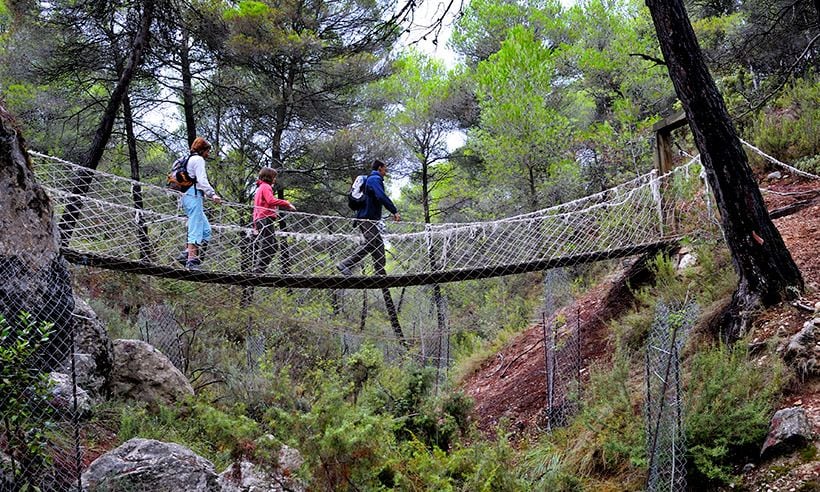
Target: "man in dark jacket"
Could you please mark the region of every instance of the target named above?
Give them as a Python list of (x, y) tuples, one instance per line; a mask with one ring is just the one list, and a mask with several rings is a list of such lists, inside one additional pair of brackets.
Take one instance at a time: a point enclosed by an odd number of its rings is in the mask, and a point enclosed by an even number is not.
[(378, 223), (381, 219), (383, 205), (392, 213), (393, 220), (397, 222), (401, 219), (396, 207), (384, 191), (384, 177), (387, 171), (386, 163), (376, 159), (371, 166), (372, 170), (366, 181), (365, 188), (365, 206), (357, 212), (358, 226), (364, 237), (364, 244), (350, 256), (336, 266), (343, 275), (351, 275), (351, 268), (365, 257), (368, 253), (372, 256), (376, 275), (385, 275), (385, 257), (384, 242), (380, 232)]

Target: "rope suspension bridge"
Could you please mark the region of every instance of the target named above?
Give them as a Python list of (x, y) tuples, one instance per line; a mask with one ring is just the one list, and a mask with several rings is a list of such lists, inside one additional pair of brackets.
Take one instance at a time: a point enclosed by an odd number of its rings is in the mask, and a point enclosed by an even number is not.
[[(544, 276), (545, 300), (539, 323), (545, 338), (504, 363), (505, 370), (533, 348), (544, 346), (545, 392), (529, 396), (548, 400), (549, 425), (560, 423), (582, 392), (583, 344), (579, 310), (573, 324), (552, 322), (563, 302), (555, 293), (571, 284), (559, 268), (640, 254), (673, 245), (684, 236), (718, 237), (719, 230), (701, 165), (697, 157), (667, 173), (651, 172), (594, 195), (538, 211), (485, 222), (423, 224), (411, 222), (387, 223), (383, 230), (387, 256), (386, 275), (368, 275), (368, 270), (345, 277), (335, 266), (363, 243), (355, 219), (280, 210), (275, 258), (264, 272), (256, 268), (251, 206), (237, 203), (205, 204), (213, 233), (200, 271), (188, 270), (177, 260), (187, 238), (187, 219), (179, 205), (180, 194), (165, 188), (82, 167), (60, 159), (32, 152), (34, 174), (51, 198), (54, 215), (60, 219), (62, 255), (79, 268), (73, 269), (71, 303), (52, 290), (6, 299), (12, 313), (41, 308), (44, 318), (57, 321), (61, 327), (46, 363), (67, 373), (74, 406), (43, 401), (36, 412), (56, 421), (48, 426), (49, 449), (61, 466), (33, 466), (20, 475), (31, 483), (56, 485), (42, 490), (82, 490), (88, 442), (107, 431), (94, 429), (94, 420), (84, 418), (77, 402), (84, 386), (99, 391), (114, 357), (88, 342), (109, 332), (120, 340), (137, 339), (152, 344), (199, 389), (210, 388), (214, 397), (263, 409), (270, 401), (259, 380), (294, 370), (307, 370), (321, 353), (351, 354), (366, 343), (376, 345), (387, 360), (417, 359), (425, 368), (435, 368), (435, 385), (452, 365), (458, 349), (474, 340), (466, 335), (451, 349), (453, 334), (498, 330), (523, 322), (514, 297), (522, 288), (497, 277), (556, 268)], [(0, 439), (10, 442), (14, 435), (7, 427), (0, 430)], [(400, 287), (394, 306), (390, 287)], [(283, 296), (280, 287), (295, 289)], [(17, 416), (6, 409), (0, 416)], [(316, 346), (303, 354), (305, 344)]]
[[(39, 153), (32, 153), (39, 182), (47, 189), (64, 228), (67, 214), (73, 218), (69, 230), (63, 229), (62, 254), (72, 263), (181, 280), (256, 287), (368, 289), (425, 285), (516, 274), (633, 255), (663, 248), (677, 241), (682, 234), (680, 204), (702, 188), (697, 157), (663, 176), (654, 171), (610, 189), (567, 203), (529, 213), (483, 222), (426, 224), (413, 222), (381, 224), (388, 259), (386, 275), (342, 275), (335, 266), (362, 243), (355, 219), (279, 210), (279, 227), (275, 234), (277, 258), (266, 272), (254, 272), (254, 231), (251, 225), (252, 206), (237, 203), (205, 204), (213, 232), (201, 270), (189, 271), (175, 260), (186, 243), (186, 218), (178, 202), (181, 195), (161, 187), (94, 170)], [(708, 218), (698, 217), (685, 228), (691, 230)]]

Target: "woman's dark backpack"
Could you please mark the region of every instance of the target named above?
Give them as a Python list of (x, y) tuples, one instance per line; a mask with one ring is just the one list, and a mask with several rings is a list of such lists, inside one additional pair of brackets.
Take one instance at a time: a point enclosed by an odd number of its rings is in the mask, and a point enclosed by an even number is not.
[(196, 178), (191, 177), (188, 173), (187, 164), (191, 156), (190, 155), (183, 157), (181, 157), (173, 163), (171, 171), (168, 175), (167, 180), (167, 186), (168, 188), (176, 191), (185, 192), (196, 183)]

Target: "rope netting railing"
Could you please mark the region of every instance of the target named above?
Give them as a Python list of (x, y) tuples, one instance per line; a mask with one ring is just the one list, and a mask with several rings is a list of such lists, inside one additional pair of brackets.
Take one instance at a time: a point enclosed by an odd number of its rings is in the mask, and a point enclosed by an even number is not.
[(741, 143), (751, 150), (754, 153), (773, 164), (778, 166), (801, 177), (815, 180), (820, 179), (820, 176), (807, 172), (785, 163), (766, 153), (757, 147), (749, 143), (742, 139), (740, 139)]
[[(213, 233), (200, 271), (188, 271), (176, 259), (186, 243), (186, 218), (179, 204), (180, 194), (160, 187), (97, 171), (39, 153), (33, 153), (37, 178), (50, 194), (58, 217), (70, 214), (75, 219), (64, 236), (63, 253), (75, 263), (180, 279), (240, 285), (303, 288), (379, 288), (428, 284), (500, 276), (641, 253), (674, 239), (682, 230), (667, 223), (669, 218), (681, 215), (674, 209), (702, 184), (691, 168), (699, 165), (695, 159), (662, 177), (652, 172), (614, 188), (575, 201), (521, 215), (485, 222), (428, 224), (413, 222), (379, 222), (387, 255), (386, 276), (369, 276), (357, 271), (351, 276), (342, 275), (335, 266), (362, 245), (363, 238), (354, 218), (279, 211), (279, 226), (275, 234), (276, 258), (264, 273), (255, 269), (254, 231), (251, 226), (252, 206), (239, 203), (205, 204)], [(697, 220), (684, 228), (698, 228)]]

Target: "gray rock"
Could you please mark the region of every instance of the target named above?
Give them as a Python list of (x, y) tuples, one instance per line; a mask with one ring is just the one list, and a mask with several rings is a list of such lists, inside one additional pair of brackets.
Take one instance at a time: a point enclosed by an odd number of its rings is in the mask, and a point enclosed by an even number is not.
[(222, 492), (274, 492), (287, 491), (300, 492), (306, 489), (295, 477), (295, 473), (304, 461), (297, 449), (283, 445), (278, 454), (278, 464), (274, 467), (265, 467), (244, 460), (233, 464), (224, 471), (219, 477), (219, 482), (222, 487)]
[[(51, 406), (68, 415), (74, 412), (74, 394), (72, 378), (68, 375), (56, 372), (50, 372), (49, 377), (51, 385), (51, 393), (52, 397), (50, 401)], [(90, 412), (91, 408), (91, 398), (87, 392), (77, 384), (76, 391), (76, 409), (79, 415), (84, 415)]]
[(781, 179), (783, 174), (779, 171), (775, 171), (770, 173), (769, 173), (766, 178), (768, 180), (774, 180)]
[(761, 458), (768, 458), (803, 446), (811, 440), (811, 429), (804, 409), (800, 407), (791, 407), (777, 411), (771, 420), (769, 433), (761, 449)]
[(820, 318), (816, 318), (806, 322), (801, 330), (790, 338), (783, 354), (784, 360), (791, 366), (795, 368), (801, 377), (805, 377), (820, 374), (820, 346), (818, 346), (818, 335), (820, 335)]
[(73, 302), (68, 265), (60, 254), (59, 236), (53, 208), (45, 189), (37, 184), (18, 128), (4, 107), (0, 106), (0, 232), (0, 313), (14, 329), (18, 328), (18, 317), (21, 311), (29, 313), (33, 321), (53, 323), (53, 331), (47, 342), (39, 348), (37, 361), (39, 369), (49, 370), (59, 367), (71, 351), (70, 340), (71, 314), (73, 310)]
[(134, 491), (157, 492), (221, 492), (217, 475), (211, 462), (178, 444), (138, 438), (133, 438), (115, 449), (97, 458), (82, 475), (83, 491), (92, 492)]
[(147, 343), (137, 340), (121, 340), (114, 340), (114, 364), (109, 384), (112, 396), (155, 404), (171, 404), (194, 394), (194, 390), (186, 378), (163, 354)]
[(286, 445), (282, 445), (279, 452), (278, 457), (279, 468), (286, 473), (295, 473), (302, 465), (304, 461), (299, 451)]
[(285, 490), (277, 480), (277, 476), (260, 466), (244, 460), (228, 467), (219, 477), (218, 482), (221, 487), (221, 492), (281, 492)]
[(687, 253), (681, 257), (678, 267), (679, 271), (697, 265), (698, 261), (697, 256), (693, 253)]
[[(95, 396), (104, 396), (107, 392), (107, 386), (113, 364), (113, 345), (103, 324), (93, 309), (83, 300), (75, 295), (74, 300), (75, 305), (73, 316), (75, 323), (74, 341), (76, 346), (74, 365), (77, 383)], [(69, 359), (64, 365), (60, 372), (71, 374), (71, 363)]]

